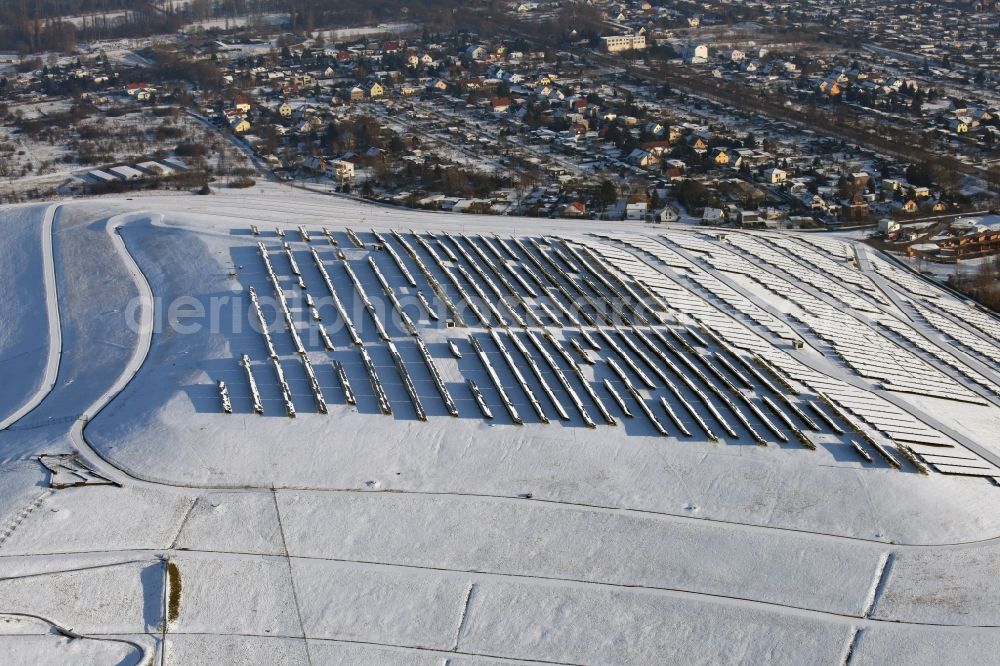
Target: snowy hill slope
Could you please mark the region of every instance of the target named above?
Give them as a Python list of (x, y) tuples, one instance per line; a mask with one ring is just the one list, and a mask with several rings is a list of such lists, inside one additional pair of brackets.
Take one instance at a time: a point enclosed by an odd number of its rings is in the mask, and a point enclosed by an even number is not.
[(1000, 400), (1000, 323), (871, 250), (830, 236), (679, 230), (657, 226), (429, 214), (375, 207), (267, 186), (258, 194), (102, 200), (0, 210), (0, 227), (24, 252), (5, 247), (0, 260), (8, 285), (3, 314), (0, 414), (10, 416), (0, 438), (0, 653), (8, 663), (77, 659), (131, 663), (563, 663), (567, 664), (931, 662), (996, 650), (1000, 641), (997, 564), (1000, 560)]

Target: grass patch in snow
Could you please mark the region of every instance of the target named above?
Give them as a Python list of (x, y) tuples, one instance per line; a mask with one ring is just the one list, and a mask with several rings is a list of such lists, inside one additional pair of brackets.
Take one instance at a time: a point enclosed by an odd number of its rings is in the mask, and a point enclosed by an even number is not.
[(167, 620), (172, 622), (178, 618), (180, 605), (182, 584), (179, 568), (174, 562), (168, 560), (167, 567), (168, 601), (167, 608)]

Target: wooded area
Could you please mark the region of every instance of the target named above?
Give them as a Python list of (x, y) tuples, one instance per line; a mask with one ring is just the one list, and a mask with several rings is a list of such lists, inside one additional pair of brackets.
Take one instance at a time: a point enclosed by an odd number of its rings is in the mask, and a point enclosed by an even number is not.
[(82, 40), (136, 37), (173, 33), (192, 22), (213, 18), (249, 17), (249, 23), (266, 26), (262, 18), (268, 14), (288, 14), (287, 29), (305, 32), (338, 25), (359, 25), (390, 21), (419, 21), (445, 31), (462, 24), (461, 13), (468, 5), (460, 0), (415, 0), (402, 7), (393, 0), (371, 0), (362, 3), (339, 0), (224, 0), (214, 3), (210, 0), (194, 0), (182, 7), (168, 0), (158, 3), (123, 0), (46, 0), (42, 2), (12, 0), (0, 4), (0, 42), (4, 47), (25, 54), (50, 50), (68, 53)]

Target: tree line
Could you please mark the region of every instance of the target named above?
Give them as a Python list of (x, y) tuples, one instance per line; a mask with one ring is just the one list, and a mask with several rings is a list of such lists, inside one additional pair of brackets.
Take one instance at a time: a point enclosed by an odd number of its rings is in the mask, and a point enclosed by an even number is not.
[[(265, 24), (260, 20), (266, 13), (288, 14), (288, 23), (283, 29), (306, 32), (329, 27), (374, 24), (386, 21), (410, 21), (432, 25), (442, 31), (467, 25), (473, 14), (464, 0), (412, 0), (401, 7), (397, 0), (367, 0), (363, 2), (345, 2), (341, 0), (199, 0), (158, 3), (130, 0), (6, 0), (0, 3), (0, 44), (24, 55), (44, 51), (73, 52), (78, 42), (102, 39), (137, 38), (174, 33), (192, 22), (213, 18), (250, 17), (250, 24), (262, 29)], [(491, 3), (480, 3), (479, 9)]]

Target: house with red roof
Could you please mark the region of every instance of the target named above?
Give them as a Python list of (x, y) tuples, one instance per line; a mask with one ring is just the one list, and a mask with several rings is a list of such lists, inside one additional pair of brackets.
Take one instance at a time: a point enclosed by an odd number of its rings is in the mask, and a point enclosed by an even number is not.
[(491, 102), (493, 112), (498, 113), (504, 113), (508, 111), (511, 105), (511, 98), (506, 96), (504, 97), (494, 97)]

